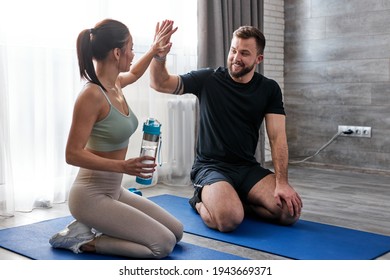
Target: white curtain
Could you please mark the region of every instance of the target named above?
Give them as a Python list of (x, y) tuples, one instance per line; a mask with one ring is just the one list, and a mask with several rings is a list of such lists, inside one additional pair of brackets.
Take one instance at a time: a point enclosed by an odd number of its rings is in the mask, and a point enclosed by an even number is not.
[[(75, 44), (78, 33), (83, 29), (93, 27), (95, 23), (105, 18), (115, 18), (125, 23), (129, 28), (134, 40), (135, 60), (148, 49), (153, 39), (155, 24), (163, 19), (173, 19), (180, 30), (174, 35), (172, 53), (169, 59), (169, 67), (172, 72), (184, 72), (196, 67), (196, 1), (165, 0), (123, 1), (116, 0), (86, 1), (27, 1), (9, 1), (0, 8), (0, 182), (0, 215), (12, 215), (13, 211), (30, 211), (36, 207), (50, 207), (52, 203), (65, 201), (77, 169), (66, 164), (64, 152), (72, 115), (73, 105), (82, 85), (79, 79)], [(163, 134), (168, 132), (167, 120), (169, 99), (174, 97), (153, 92), (149, 87), (149, 78), (147, 73), (139, 81), (125, 89), (125, 94), (133, 110), (137, 115), (141, 124), (147, 117), (155, 117), (163, 123)], [(142, 132), (142, 124), (131, 139), (128, 156), (138, 156)], [(160, 174), (169, 179), (169, 174), (164, 174), (170, 165), (168, 154), (163, 144), (163, 165)], [(180, 182), (187, 182), (187, 178), (181, 178)], [(125, 179), (131, 184), (132, 178)]]
[(0, 216), (12, 216), (13, 211), (14, 207), (13, 202), (13, 188), (12, 179), (9, 161), (9, 151), (7, 147), (9, 147), (9, 132), (8, 127), (9, 119), (8, 108), (7, 77), (5, 61), (6, 55), (6, 49), (3, 45), (0, 48), (0, 61), (2, 62), (0, 66), (0, 164)]

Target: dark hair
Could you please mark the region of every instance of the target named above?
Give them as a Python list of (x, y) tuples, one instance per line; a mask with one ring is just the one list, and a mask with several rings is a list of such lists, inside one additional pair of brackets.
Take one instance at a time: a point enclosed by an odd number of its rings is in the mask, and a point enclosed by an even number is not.
[(244, 39), (254, 38), (256, 41), (257, 48), (258, 50), (258, 54), (263, 54), (266, 42), (266, 40), (263, 34), (258, 28), (251, 26), (241, 26), (236, 30), (234, 31), (233, 36)]
[(85, 79), (100, 86), (104, 89), (96, 74), (93, 62), (93, 59), (98, 60), (102, 60), (106, 58), (110, 50), (117, 48), (123, 49), (128, 41), (130, 34), (129, 30), (126, 25), (118, 21), (110, 19), (106, 19), (96, 24), (94, 28), (82, 30), (77, 39), (77, 53), (79, 65), (80, 77)]

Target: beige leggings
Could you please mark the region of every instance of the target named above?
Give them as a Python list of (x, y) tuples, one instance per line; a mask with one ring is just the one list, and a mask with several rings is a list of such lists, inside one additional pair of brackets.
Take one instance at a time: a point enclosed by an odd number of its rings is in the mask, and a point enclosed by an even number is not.
[(182, 238), (183, 232), (183, 226), (178, 220), (162, 208), (148, 199), (133, 193), (127, 190), (121, 186), (122, 174), (109, 172), (91, 170), (80, 168), (80, 170), (70, 192), (69, 199), (69, 209), (74, 218), (80, 222), (102, 233), (96, 240), (95, 248), (97, 253), (119, 255), (134, 258), (144, 258), (159, 259), (165, 257), (171, 253), (176, 243)]

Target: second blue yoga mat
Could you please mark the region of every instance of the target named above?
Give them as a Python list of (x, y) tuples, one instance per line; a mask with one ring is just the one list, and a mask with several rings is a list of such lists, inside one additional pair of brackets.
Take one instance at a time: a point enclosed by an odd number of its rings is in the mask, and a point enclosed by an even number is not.
[[(1, 247), (32, 259), (41, 260), (124, 260), (129, 259), (124, 257), (87, 253), (76, 254), (68, 250), (52, 248), (48, 242), (50, 237), (55, 233), (61, 230), (75, 218), (68, 216), (66, 217), (58, 218), (32, 224), (0, 230), (0, 247)], [(244, 258), (234, 255), (183, 242), (179, 242), (174, 249), (174, 251), (164, 260), (243, 260)]]
[(293, 259), (314, 260), (363, 260), (374, 259), (390, 251), (390, 236), (376, 234), (329, 225), (308, 221), (300, 220), (292, 226), (281, 226), (251, 219), (245, 219), (241, 225), (234, 232), (228, 233), (222, 233), (207, 227), (203, 222), (200, 217), (190, 206), (187, 198), (179, 197), (171, 195), (162, 195), (149, 198), (167, 210), (181, 221), (184, 225), (185, 232), (221, 241), (282, 256)]

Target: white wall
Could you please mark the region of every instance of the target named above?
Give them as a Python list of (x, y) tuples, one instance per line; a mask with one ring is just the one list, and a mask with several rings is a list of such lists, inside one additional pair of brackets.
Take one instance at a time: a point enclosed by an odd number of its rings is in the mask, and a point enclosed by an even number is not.
[[(283, 92), (284, 88), (284, 13), (284, 0), (264, 0), (264, 34), (266, 38), (266, 46), (264, 54), (264, 75), (269, 78), (273, 79), (278, 82)], [(266, 135), (265, 144), (265, 162), (270, 161), (271, 159), (268, 137)]]

